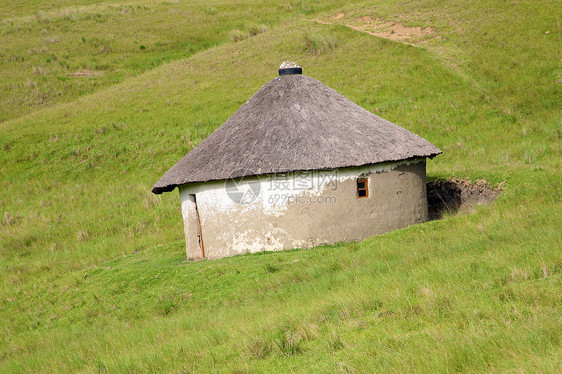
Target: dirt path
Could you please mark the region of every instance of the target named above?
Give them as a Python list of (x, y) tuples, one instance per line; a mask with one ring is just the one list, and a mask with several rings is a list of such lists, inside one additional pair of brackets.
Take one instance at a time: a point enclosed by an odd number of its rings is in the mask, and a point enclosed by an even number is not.
[(444, 43), (444, 38), (432, 27), (427, 27), (407, 26), (400, 22), (393, 22), (370, 16), (352, 17), (351, 14), (346, 14), (339, 12), (332, 16), (313, 20), (317, 23), (327, 25), (341, 25), (363, 33), (416, 47), (424, 47), (445, 65), (471, 83), (474, 87), (479, 87), (476, 81), (465, 72), (461, 65), (462, 58), (460, 50), (453, 45)]
[(353, 19), (345, 19), (345, 13), (337, 13), (336, 15), (322, 19), (316, 19), (316, 23), (331, 25), (343, 25), (357, 31), (363, 32), (375, 36), (411, 45), (422, 44), (427, 40), (434, 38), (441, 38), (436, 34), (434, 29), (430, 27), (423, 28), (419, 27), (410, 27), (406, 26), (402, 23), (390, 22), (369, 16), (365, 16)]

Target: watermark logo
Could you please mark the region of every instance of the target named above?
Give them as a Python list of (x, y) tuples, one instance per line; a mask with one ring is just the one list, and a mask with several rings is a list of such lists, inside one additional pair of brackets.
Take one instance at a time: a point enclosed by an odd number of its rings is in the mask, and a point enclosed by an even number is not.
[(269, 196), (268, 201), (271, 204), (285, 204), (289, 205), (296, 204), (335, 204), (337, 201), (337, 197), (333, 195), (324, 195), (316, 196), (312, 195), (308, 196), (304, 195), (296, 195), (284, 193), (276, 193)]
[[(280, 173), (265, 175), (261, 177), (255, 175), (251, 170), (243, 169), (232, 173), (230, 178), (226, 180), (225, 186), (228, 197), (234, 202), (238, 204), (251, 204), (259, 198), (261, 193), (263, 201), (272, 204), (332, 204), (336, 202), (335, 196), (320, 196), (308, 195), (307, 191), (321, 190), (326, 191), (333, 191), (337, 190), (338, 179), (337, 178), (337, 170), (309, 171), (299, 171), (284, 173)], [(240, 175), (246, 175), (241, 178)]]
[(226, 191), (229, 198), (234, 202), (238, 204), (249, 204), (255, 201), (259, 197), (261, 190), (260, 180), (249, 170), (240, 170), (230, 174), (233, 176), (245, 175), (244, 177), (230, 178), (226, 180)]

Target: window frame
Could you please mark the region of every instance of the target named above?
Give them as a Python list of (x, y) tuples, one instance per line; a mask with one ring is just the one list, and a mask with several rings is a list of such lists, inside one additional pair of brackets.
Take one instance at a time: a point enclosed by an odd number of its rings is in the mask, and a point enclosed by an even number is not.
[[(361, 178), (357, 178), (356, 187), (356, 192), (357, 198), (368, 198), (369, 196), (369, 178), (365, 177), (359, 177)], [(359, 185), (360, 183), (364, 183), (364, 187), (360, 189)], [(362, 196), (360, 193), (360, 191), (364, 191), (366, 195)]]

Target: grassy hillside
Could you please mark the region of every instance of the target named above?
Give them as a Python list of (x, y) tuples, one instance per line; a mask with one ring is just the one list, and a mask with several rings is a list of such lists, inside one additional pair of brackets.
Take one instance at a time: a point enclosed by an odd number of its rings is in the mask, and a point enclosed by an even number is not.
[(311, 14), (336, 5), (343, 1), (319, 2), (288, 2), (281, 5), (272, 1), (262, 1), (249, 4), (243, 1), (226, 2), (214, 1), (155, 1), (137, 0), (112, 2), (89, 1), (42, 2), (6, 2), (0, 6), (0, 35), (2, 42), (0, 49), (0, 75), (3, 79), (0, 83), (0, 122), (20, 116), (41, 107), (71, 100), (125, 80), (169, 61), (187, 57), (202, 50), (228, 41), (246, 38), (266, 31), (283, 20), (303, 14)]
[[(525, 1), (514, 3), (485, 1), (470, 5), (460, 1), (385, 2), (288, 2), (278, 8), (265, 1), (246, 4), (163, 2), (128, 2), (124, 4), (67, 1), (68, 8), (51, 8), (36, 1), (0, 5), (0, 29), (7, 42), (0, 49), (2, 83), (0, 137), (0, 331), (0, 372), (182, 372), (276, 372), (487, 371), (560, 372), (562, 239), (560, 149), (560, 18), (556, 2)], [(297, 61), (308, 75), (317, 78), (367, 109), (426, 138), (445, 151), (427, 165), (429, 177), (484, 178), (494, 185), (503, 182), (505, 191), (492, 206), (479, 208), (473, 215), (453, 216), (354, 243), (193, 263), (186, 262), (178, 194), (151, 195), (150, 188), (165, 170), (212, 132), (265, 83), (276, 76), (278, 65), (287, 58)], [(61, 92), (42, 102), (27, 101), (32, 97), (20, 82), (38, 79), (32, 68), (54, 64), (28, 52), (41, 38), (42, 27), (62, 40), (46, 47), (65, 57), (72, 69), (59, 64), (39, 81)], [(85, 77), (84, 84), (57, 78), (72, 71), (98, 71), (86, 64), (105, 63), (104, 75)], [(111, 40), (111, 53), (99, 54), (94, 46), (78, 48), (79, 36)], [(370, 34), (409, 34), (398, 42)], [(132, 15), (118, 10), (129, 5), (139, 10)], [(97, 13), (108, 16), (103, 23), (90, 18)], [(24, 60), (6, 61), (7, 55), (26, 56)], [(67, 17), (64, 9), (85, 9)], [(42, 16), (58, 20), (41, 23)], [(188, 9), (198, 16), (184, 17)]]

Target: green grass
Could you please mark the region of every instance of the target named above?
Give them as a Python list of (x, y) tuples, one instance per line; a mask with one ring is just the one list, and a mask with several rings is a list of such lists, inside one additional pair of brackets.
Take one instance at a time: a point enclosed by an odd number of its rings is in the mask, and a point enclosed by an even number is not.
[[(51, 2), (39, 2), (18, 4), (6, 9), (8, 5), (0, 6), (0, 35), (2, 42), (0, 49), (0, 75), (3, 79), (0, 83), (0, 122), (29, 113), (38, 108), (69, 101), (81, 96), (121, 82), (169, 61), (185, 58), (210, 47), (229, 41), (233, 32), (239, 33), (243, 39), (267, 31), (269, 26), (302, 14), (302, 10), (298, 6), (301, 2), (281, 4), (271, 1), (255, 2), (249, 5), (242, 1), (226, 3), (218, 1), (156, 1), (134, 0), (114, 2), (97, 1), (57, 3), (54, 7)], [(328, 5), (311, 1), (310, 14), (342, 2), (332, 0)]]
[[(37, 79), (28, 60), (5, 62), (6, 52), (27, 57), (31, 43), (44, 27), (61, 39), (56, 48), (80, 35), (112, 41), (111, 51), (99, 59), (108, 75), (88, 77), (83, 89), (61, 89), (62, 94), (41, 103), (21, 104), (31, 96), (27, 90), (3, 91), (0, 133), (0, 339), (0, 372), (209, 372), (404, 372), (560, 372), (562, 242), (560, 148), (560, 19), (555, 2), (413, 2), (287, 2), (273, 9), (268, 1), (247, 5), (219, 3), (131, 2), (141, 10), (129, 22), (111, 4), (67, 2), (59, 8), (33, 2), (0, 6), (0, 30), (21, 26), (0, 49), (2, 84)], [(186, 263), (178, 194), (151, 195), (150, 188), (165, 170), (217, 128), (251, 95), (274, 76), (280, 63), (288, 58), (300, 64), (306, 74), (315, 77), (375, 113), (415, 132), (442, 148), (445, 153), (428, 163), (428, 177), (484, 178), (494, 185), (504, 181), (505, 191), (492, 206), (478, 208), (474, 215), (451, 216), (356, 243)], [(433, 26), (435, 36), (417, 47), (377, 38), (343, 26), (364, 15), (412, 26)], [(96, 50), (67, 45), (67, 61), (93, 61)], [(86, 7), (75, 22), (58, 17), (67, 8)], [(339, 12), (346, 14), (335, 27), (313, 22)], [(66, 82), (46, 73), (44, 85), (53, 89)], [(197, 47), (185, 53), (186, 36), (199, 35)], [(188, 20), (173, 14), (190, 8), (198, 15)], [(96, 12), (108, 15), (105, 23), (85, 18)], [(169, 30), (161, 25), (164, 19), (177, 25)], [(132, 34), (148, 40), (133, 44)], [(155, 42), (169, 40), (165, 47), (155, 48)], [(39, 15), (55, 20), (42, 24)], [(223, 12), (233, 15), (221, 21)]]

